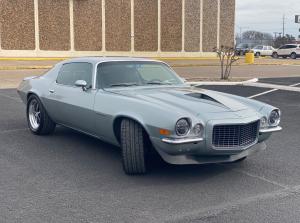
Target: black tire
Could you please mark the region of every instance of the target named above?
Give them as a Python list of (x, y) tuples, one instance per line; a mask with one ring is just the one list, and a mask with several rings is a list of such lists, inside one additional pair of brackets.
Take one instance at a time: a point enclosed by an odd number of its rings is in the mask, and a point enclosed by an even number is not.
[(276, 59), (280, 57), (278, 55), (277, 52), (274, 52), (272, 55), (272, 57)]
[(297, 54), (293, 52), (290, 56), (291, 59), (297, 59)]
[[(30, 130), (33, 134), (40, 135), (47, 135), (53, 133), (55, 129), (56, 125), (51, 119), (48, 115), (43, 105), (37, 95), (32, 95), (28, 98), (27, 105), (27, 120), (28, 126)], [(39, 126), (35, 128), (32, 124), (29, 117), (29, 113), (31, 103), (32, 103), (35, 102), (38, 104), (40, 112), (40, 121)]]
[(256, 52), (255, 55), (256, 57), (260, 57), (260, 53), (258, 52)]
[(123, 119), (121, 123), (121, 135), (120, 133), (121, 138), (122, 158), (123, 168), (125, 173), (129, 175), (146, 174), (146, 160), (147, 150), (145, 144), (145, 140), (146, 134), (142, 127), (136, 122), (132, 120), (128, 119)]

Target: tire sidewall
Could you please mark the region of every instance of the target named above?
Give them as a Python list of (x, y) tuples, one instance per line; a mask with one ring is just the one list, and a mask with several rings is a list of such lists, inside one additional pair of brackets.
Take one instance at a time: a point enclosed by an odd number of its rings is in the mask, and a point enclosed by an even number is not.
[[(44, 115), (45, 115), (44, 113), (45, 111), (41, 102), (39, 98), (35, 95), (31, 95), (28, 100), (27, 105), (26, 112), (27, 116), (27, 120), (28, 126), (32, 133), (37, 134), (41, 133), (42, 127), (44, 124)], [(29, 107), (30, 103), (34, 100), (38, 102), (41, 114), (41, 118), (39, 127), (36, 129), (34, 129), (31, 125), (29, 118)]]

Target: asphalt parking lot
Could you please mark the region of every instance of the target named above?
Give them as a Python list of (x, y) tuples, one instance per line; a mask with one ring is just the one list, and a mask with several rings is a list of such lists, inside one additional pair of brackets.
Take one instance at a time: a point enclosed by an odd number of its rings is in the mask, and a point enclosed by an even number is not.
[[(27, 128), (25, 116), (25, 107), (17, 96), (15, 89), (6, 90), (2, 89), (0, 93), (0, 214), (1, 222), (110, 222), (223, 222), (299, 222), (300, 216), (299, 208), (300, 204), (300, 129), (300, 92), (295, 92), (279, 90), (254, 98), (278, 107), (283, 111), (282, 123), (283, 131), (273, 136), (267, 143), (269, 149), (250, 157), (242, 163), (238, 164), (191, 166), (174, 166), (157, 161), (148, 175), (130, 177), (123, 173), (120, 161), (121, 157), (119, 149), (90, 137), (62, 127), (58, 127), (54, 135), (41, 137), (32, 135)], [(247, 97), (270, 90), (262, 88), (237, 86), (202, 86), (206, 88), (231, 93)], [(299, 78), (281, 80), (277, 79), (267, 83), (277, 83), (288, 85), (299, 83)]]

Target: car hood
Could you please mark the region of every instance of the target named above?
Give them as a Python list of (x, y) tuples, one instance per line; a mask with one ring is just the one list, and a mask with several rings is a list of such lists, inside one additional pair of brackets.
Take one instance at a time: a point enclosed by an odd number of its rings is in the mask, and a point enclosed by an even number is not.
[(219, 92), (212, 91), (198, 88), (188, 87), (146, 87), (142, 88), (138, 87), (132, 87), (134, 88), (111, 89), (108, 91), (118, 94), (155, 104), (159, 106), (163, 106), (170, 111), (174, 109), (178, 111), (187, 112), (197, 116), (207, 116), (207, 118), (211, 118), (213, 114), (224, 113), (222, 117), (223, 119), (227, 112), (230, 118), (236, 117), (234, 118), (248, 117), (257, 114), (252, 108), (248, 106), (236, 99), (230, 97)]

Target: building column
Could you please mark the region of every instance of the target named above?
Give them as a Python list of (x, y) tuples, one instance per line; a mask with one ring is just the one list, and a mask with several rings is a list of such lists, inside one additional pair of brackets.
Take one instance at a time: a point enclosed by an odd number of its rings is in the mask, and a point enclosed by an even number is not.
[(105, 20), (105, 0), (102, 0), (102, 51), (105, 52), (106, 52), (106, 34), (105, 27), (106, 29)]
[(182, 0), (182, 50), (180, 51), (184, 52), (185, 50), (185, 0)]
[(218, 6), (217, 21), (217, 48), (220, 48), (220, 13), (221, 15), (220, 10), (220, 4), (221, 6), (220, 0), (218, 0), (218, 4), (217, 8)]
[(198, 51), (203, 52), (203, 0), (200, 0), (200, 50)]
[(161, 0), (158, 0), (158, 52), (160, 55), (161, 51)]
[(134, 48), (134, 38), (135, 34), (134, 27), (134, 0), (131, 0), (131, 53), (134, 53), (135, 49)]
[(74, 10), (73, 0), (69, 0), (69, 6), (70, 22), (70, 50), (73, 51), (75, 50), (74, 43), (74, 12), (73, 8)]
[(38, 51), (40, 50), (39, 31), (39, 18), (38, 11), (39, 13), (38, 8), (38, 0), (34, 0), (34, 20), (35, 36), (35, 50)]

